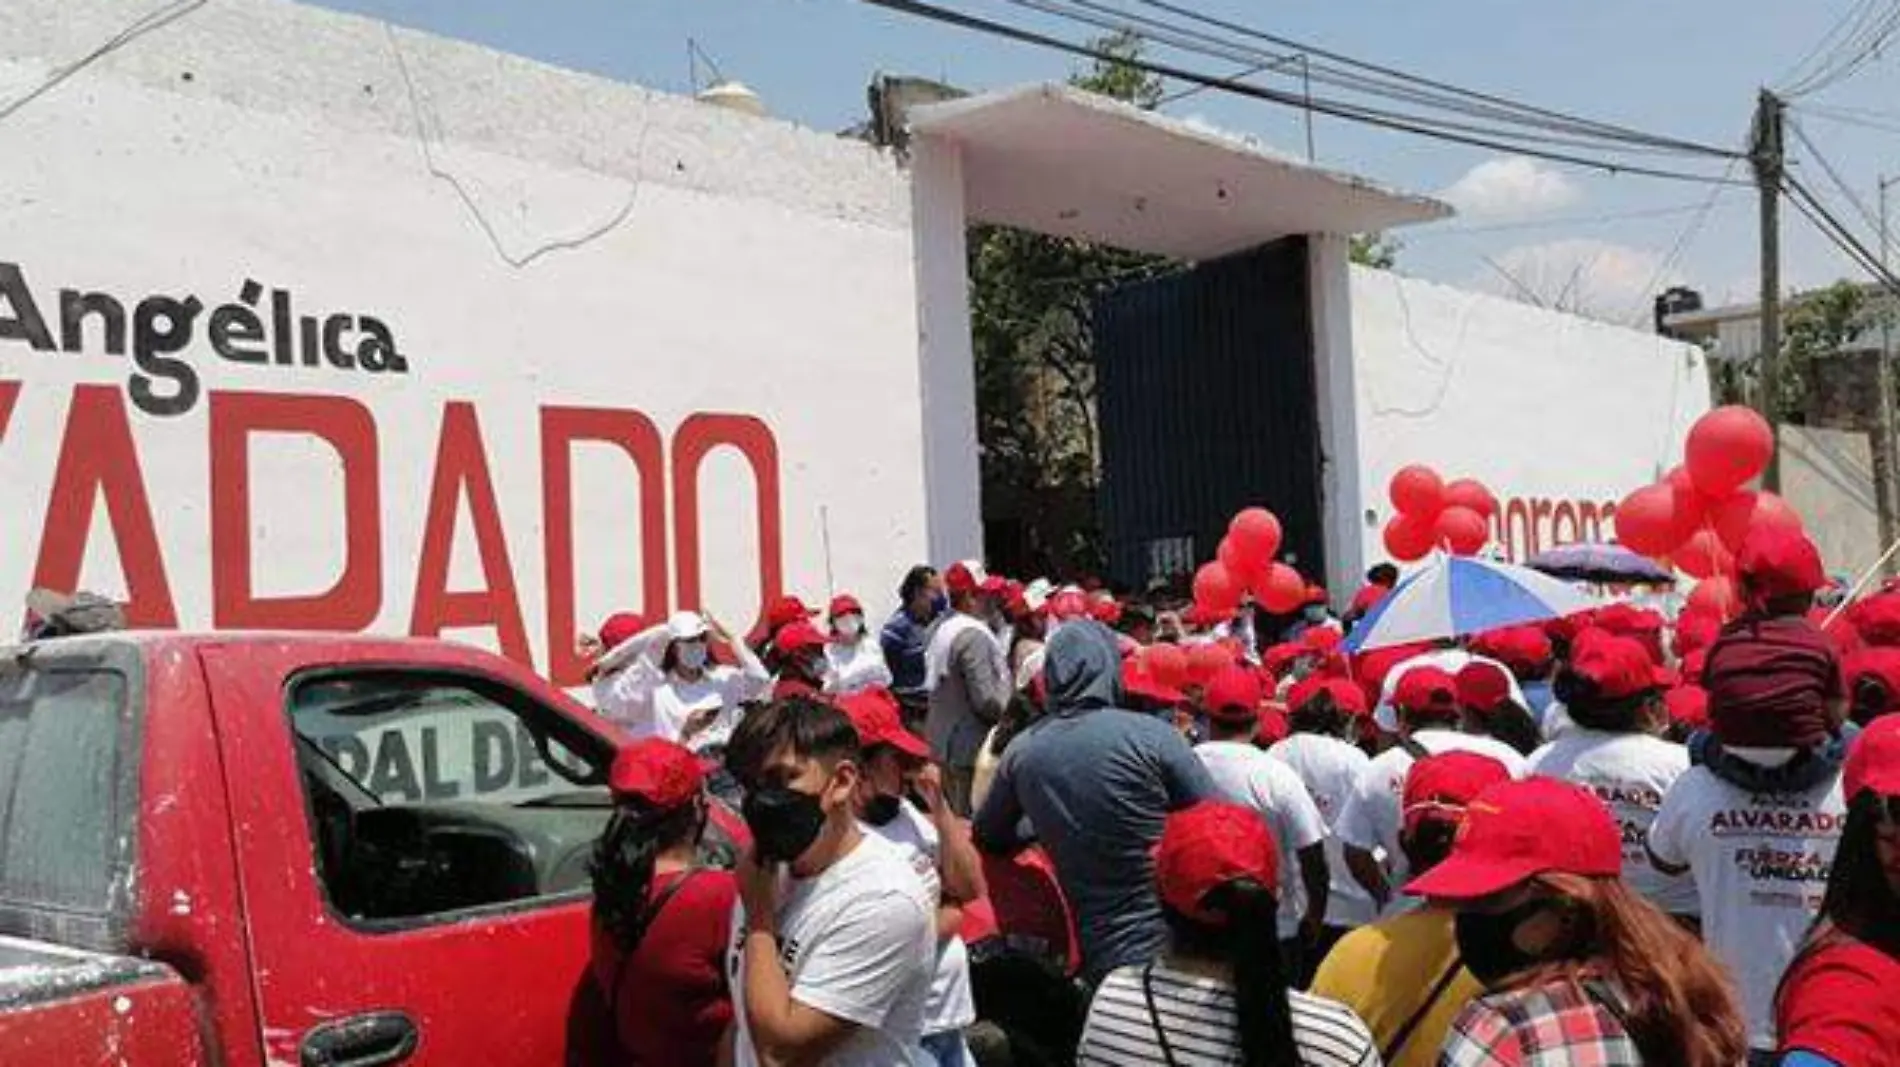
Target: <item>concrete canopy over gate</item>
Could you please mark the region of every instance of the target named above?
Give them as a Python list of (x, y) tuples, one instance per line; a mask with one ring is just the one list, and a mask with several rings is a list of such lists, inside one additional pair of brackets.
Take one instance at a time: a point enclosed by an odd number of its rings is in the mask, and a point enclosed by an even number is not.
[[(1434, 199), (1387, 190), (1361, 178), (1313, 166), (1128, 104), (1060, 85), (1033, 85), (920, 106), (908, 111), (911, 152), (930, 538), (933, 558), (954, 559), (981, 554), (980, 476), (965, 231), (971, 223), (999, 224), (1194, 262), (1208, 260), (1298, 234), (1311, 237), (1310, 280), (1322, 445), (1327, 461), (1325, 508), (1329, 527), (1350, 530), (1360, 512), (1347, 289), (1346, 237), (1446, 218), (1452, 208)], [(1358, 560), (1334, 554), (1332, 569), (1358, 568)], [(1327, 577), (1340, 584), (1349, 571)]]

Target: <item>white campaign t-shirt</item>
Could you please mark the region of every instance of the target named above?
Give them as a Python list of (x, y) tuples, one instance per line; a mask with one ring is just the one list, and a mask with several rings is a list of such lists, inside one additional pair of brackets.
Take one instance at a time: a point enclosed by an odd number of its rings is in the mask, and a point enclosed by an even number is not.
[[(926, 1036), (971, 1026), (976, 1017), (967, 949), (960, 935), (937, 941), (934, 970), (924, 1015), (923, 1032)], [(923, 883), (933, 905), (941, 901), (941, 851), (938, 830), (927, 815), (906, 799), (899, 804), (899, 815), (884, 827), (864, 825), (865, 830), (895, 844)]]
[(1269, 756), (1285, 762), (1304, 783), (1327, 829), (1326, 850), (1331, 878), (1326, 919), (1330, 926), (1352, 928), (1373, 922), (1377, 915), (1377, 907), (1371, 896), (1349, 872), (1335, 830), (1339, 816), (1371, 759), (1359, 748), (1335, 737), (1309, 733), (1295, 733), (1267, 750)]
[[(1420, 902), (1401, 891), (1411, 875), (1409, 863), (1400, 846), (1403, 789), (1414, 758), (1403, 746), (1395, 745), (1368, 763), (1334, 828), (1341, 843), (1383, 855), (1392, 895), (1383, 914), (1388, 917), (1411, 910)], [(1515, 749), (1493, 738), (1462, 733), (1448, 728), (1429, 728), (1412, 733), (1412, 739), (1433, 756), (1450, 751), (1468, 751), (1493, 758), (1504, 764), (1514, 779), (1526, 775), (1526, 760)]]
[(1700, 898), (1703, 940), (1734, 976), (1740, 988), (1753, 1049), (1775, 1048), (1774, 993), (1820, 907), (1846, 815), (1838, 774), (1802, 794), (1753, 794), (1721, 779), (1703, 766), (1685, 771), (1665, 797), (1649, 831), (1649, 846), (1656, 858), (1668, 864), (1689, 867)]
[[(865, 834), (856, 849), (810, 880), (786, 877), (778, 918), (780, 960), (790, 980), (792, 1000), (857, 1025), (854, 1033), (824, 1061), (827, 1067), (925, 1067), (929, 1061), (921, 1046), (924, 1011), (936, 954), (934, 905), (903, 851), (879, 835)], [(750, 1037), (745, 1000), (745, 917), (742, 903), (734, 908), (727, 970), (735, 1009), (735, 1062), (738, 1067), (758, 1067), (759, 1059)]]
[(1206, 742), (1195, 748), (1222, 798), (1260, 813), (1279, 847), (1280, 895), (1278, 930), (1282, 940), (1296, 935), (1305, 907), (1305, 892), (1296, 853), (1325, 840), (1325, 825), (1317, 807), (1296, 772), (1248, 742)]
[[(688, 682), (671, 675), (653, 691), (652, 702), (652, 735), (678, 742), (695, 751), (726, 744), (743, 716), (742, 704), (763, 697), (772, 685), (769, 676), (756, 676), (726, 666), (708, 666), (698, 680)], [(683, 735), (687, 726), (696, 714), (717, 708), (710, 724), (689, 737)]]
[(1700, 908), (1694, 880), (1687, 875), (1673, 876), (1656, 869), (1646, 849), (1647, 834), (1665, 795), (1690, 765), (1687, 748), (1648, 734), (1604, 732), (1573, 724), (1559, 739), (1540, 748), (1530, 758), (1531, 774), (1561, 779), (1589, 788), (1611, 809), (1621, 828), (1623, 847), (1623, 880), (1665, 912), (1675, 915), (1697, 916)]
[(828, 693), (846, 695), (877, 687), (889, 687), (893, 679), (876, 636), (860, 636), (857, 640), (847, 643), (833, 641), (825, 646), (827, 669), (823, 690)]

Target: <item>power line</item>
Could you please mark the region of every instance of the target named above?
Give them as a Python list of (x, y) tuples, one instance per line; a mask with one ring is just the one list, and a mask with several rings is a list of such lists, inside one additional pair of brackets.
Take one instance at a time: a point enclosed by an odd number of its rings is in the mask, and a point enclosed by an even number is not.
[(1857, 33), (1845, 37), (1835, 51), (1837, 57), (1832, 65), (1826, 65), (1814, 75), (1795, 86), (1783, 95), (1792, 96), (1812, 95), (1847, 80), (1878, 56), (1881, 50), (1900, 27), (1900, 0), (1889, 0), (1887, 11), (1876, 22), (1863, 17), (1864, 27)]
[[(1317, 81), (1363, 95), (1446, 111), (1468, 118), (1506, 124), (1540, 132), (1528, 132), (1491, 125), (1474, 125), (1431, 116), (1364, 109), (1372, 113), (1453, 131), (1483, 136), (1517, 138), (1533, 143), (1606, 151), (1609, 142), (1623, 146), (1614, 150), (1624, 153), (1650, 153), (1685, 154), (1682, 149), (1655, 143), (1654, 138), (1633, 142), (1627, 137), (1596, 132), (1586, 122), (1558, 123), (1443, 93), (1426, 92), (1315, 63), (1305, 54), (1275, 55), (1207, 33), (1090, 0), (1000, 0), (1013, 6), (1067, 19), (1107, 32), (1135, 34), (1151, 42), (1196, 55), (1229, 62), (1252, 62), (1248, 71), (1227, 76), (1233, 81), (1298, 62), (1306, 85), (1303, 96), (1310, 96), (1310, 82)], [(1203, 89), (1189, 89), (1175, 95), (1190, 95)]]
[(1779, 81), (1782, 88), (1779, 92), (1784, 95), (1801, 92), (1806, 84), (1821, 75), (1840, 58), (1842, 46), (1863, 31), (1869, 19), (1877, 9), (1881, 0), (1860, 0), (1848, 9), (1789, 71)]
[(1839, 172), (1806, 134), (1798, 123), (1790, 121), (1786, 124), (1806, 148), (1809, 157), (1817, 163), (1867, 225), (1876, 232), (1881, 228), (1874, 214)]
[(1252, 27), (1207, 15), (1164, 0), (1136, 0), (1141, 4), (1220, 29), (1429, 89), (1457, 95), (1570, 126), (1579, 130), (1588, 130), (1633, 141), (1726, 158), (1737, 154), (1729, 150), (1676, 138), (1656, 135), (1609, 123), (1587, 119), (1493, 94), (1468, 89), (1416, 75), (1394, 68), (1359, 60), (1283, 37)]
[(1309, 109), (1330, 116), (1439, 140), (1505, 152), (1509, 152), (1611, 173), (1699, 183), (1742, 184), (1705, 175), (1636, 165), (1522, 146), (1496, 137), (1478, 136), (1433, 127), (1414, 116), (1394, 115), (1377, 110), (1316, 97), (1310, 98), (1139, 58), (1112, 55), (1099, 49), (916, 0), (862, 0), (869, 5), (1109, 64), (1120, 64), (1158, 76), (1180, 80), (1284, 106)]
[(1813, 193), (1792, 175), (1783, 175), (1783, 189), (1789, 196), (1790, 201), (1819, 231), (1839, 248), (1852, 262), (1870, 275), (1893, 295), (1900, 295), (1900, 278), (1881, 264), (1878, 257), (1864, 246), (1845, 225), (1840, 222)]
[[(1676, 266), (1702, 232), (1718, 200), (1729, 187), (1719, 185), (1711, 188), (1710, 193), (1661, 261), (1650, 279), (1640, 291), (1642, 300), (1649, 300), (1656, 289)], [(1639, 305), (1626, 316), (1624, 321), (1638, 319), (1643, 308)], [(1725, 177), (1730, 176), (1741, 160), (1733, 160), (1725, 172)]]
[(1602, 224), (1688, 214), (1702, 210), (1706, 201), (1696, 201), (1672, 206), (1579, 216), (1562, 216), (1519, 222), (1470, 226), (1436, 225), (1408, 231), (1406, 238), (1408, 243), (1418, 239), (1437, 236), (1458, 236)]

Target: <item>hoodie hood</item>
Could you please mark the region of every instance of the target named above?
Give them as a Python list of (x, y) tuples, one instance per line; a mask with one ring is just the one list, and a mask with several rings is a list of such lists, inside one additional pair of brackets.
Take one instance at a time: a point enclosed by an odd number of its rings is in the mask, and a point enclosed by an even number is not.
[(1849, 723), (1819, 746), (1801, 750), (1787, 763), (1773, 767), (1762, 766), (1729, 752), (1711, 730), (1700, 730), (1691, 735), (1687, 743), (1692, 765), (1705, 766), (1720, 779), (1752, 793), (1803, 793), (1840, 774), (1845, 764), (1846, 751), (1859, 731)]
[(1123, 705), (1119, 649), (1113, 634), (1103, 625), (1092, 620), (1070, 620), (1050, 639), (1044, 654), (1044, 674), (1049, 715), (1064, 715)]

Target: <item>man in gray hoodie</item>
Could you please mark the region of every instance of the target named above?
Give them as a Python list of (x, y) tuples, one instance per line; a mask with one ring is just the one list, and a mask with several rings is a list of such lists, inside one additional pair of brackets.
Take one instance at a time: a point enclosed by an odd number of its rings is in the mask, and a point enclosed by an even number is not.
[(1078, 620), (1063, 624), (1047, 645), (1044, 673), (1049, 713), (1010, 743), (973, 829), (978, 848), (991, 854), (1009, 854), (1027, 842), (1019, 826), (1025, 816), (1054, 862), (1057, 877), (1075, 912), (1086, 977), (1092, 984), (1117, 967), (1150, 961), (1165, 941), (1166, 928), (1153, 880), (1152, 853), (1168, 813), (1216, 796), (1213, 782), (1182, 736), (1162, 719), (1122, 709), (1120, 658), (1115, 636), (1098, 622)]

